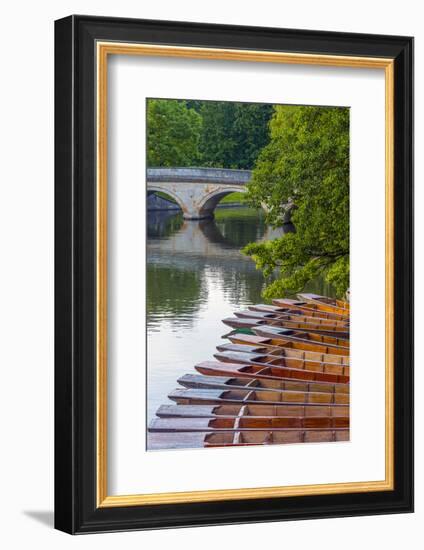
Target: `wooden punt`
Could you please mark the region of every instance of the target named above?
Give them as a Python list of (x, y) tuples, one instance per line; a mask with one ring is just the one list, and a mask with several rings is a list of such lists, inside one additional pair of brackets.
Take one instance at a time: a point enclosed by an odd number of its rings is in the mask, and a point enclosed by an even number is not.
[[(216, 347), (220, 351), (241, 351), (257, 353), (265, 353), (278, 356), (297, 357), (303, 359), (317, 360), (339, 364), (349, 365), (349, 357), (345, 355), (337, 355), (329, 353), (323, 353), (320, 351), (313, 351), (317, 346), (310, 344), (299, 343), (295, 341), (288, 341), (276, 340), (269, 338), (235, 332), (234, 334), (227, 336), (231, 343), (223, 344)], [(245, 349), (238, 349), (241, 347)]]
[(290, 368), (329, 373), (349, 376), (350, 372), (350, 367), (348, 366), (332, 363), (285, 357), (277, 357), (272, 355), (262, 354), (255, 354), (243, 352), (226, 351), (214, 353), (214, 357), (219, 361), (227, 363), (239, 363), (247, 365), (268, 366)]
[(350, 309), (350, 305), (348, 302), (328, 297), (311, 293), (298, 293), (298, 298), (307, 302), (308, 302), (320, 305), (330, 306), (336, 309), (343, 309), (349, 311)]
[(225, 404), (231, 403), (242, 404), (259, 404), (276, 405), (289, 404), (312, 405), (322, 405), (345, 406), (349, 395), (336, 393), (288, 391), (265, 391), (254, 389), (229, 389), (225, 390), (219, 389), (190, 389), (177, 388), (168, 395), (170, 399), (180, 404), (188, 405)]
[[(287, 303), (285, 306), (272, 305), (268, 304), (259, 304), (248, 306), (248, 310), (259, 312), (279, 314), (291, 313), (297, 315), (303, 315), (314, 318), (324, 319), (330, 321), (340, 321), (348, 325), (350, 321), (348, 317), (318, 310), (306, 306), (311, 305), (304, 302), (295, 301), (291, 300), (287, 300)], [(282, 302), (286, 302), (286, 300), (278, 300)], [(304, 304), (302, 305), (296, 306), (296, 304)]]
[(234, 329), (248, 329), (253, 330), (254, 327), (264, 325), (275, 326), (279, 328), (309, 333), (315, 333), (322, 336), (333, 338), (348, 340), (349, 338), (349, 331), (344, 327), (343, 329), (335, 328), (333, 331), (331, 328), (322, 326), (323, 325), (298, 322), (289, 320), (262, 318), (248, 318), (234, 317), (223, 319), (223, 323)]
[[(324, 366), (322, 371), (290, 368), (268, 364), (261, 364), (223, 363), (219, 361), (205, 361), (195, 366), (196, 370), (202, 374), (216, 376), (227, 376), (244, 377), (248, 376), (263, 379), (277, 379), (288, 378), (303, 381), (311, 381), (341, 383), (349, 383), (349, 375), (331, 372), (326, 372)], [(349, 367), (338, 367), (341, 369), (345, 369)]]
[(298, 405), (294, 404), (284, 405), (250, 404), (229, 404), (207, 405), (161, 405), (156, 413), (159, 418), (174, 417), (183, 417), (185, 418), (198, 417), (216, 418), (222, 416), (238, 416), (242, 413), (244, 417), (250, 416), (269, 417), (301, 417), (305, 418), (314, 417), (349, 417), (349, 406), (317, 405), (312, 406), (308, 405)]
[(339, 430), (308, 430), (254, 431), (216, 432), (164, 432), (148, 433), (148, 446), (149, 450), (200, 448), (232, 447), (275, 444), (317, 443), (349, 441), (349, 429), (341, 429)]
[(234, 377), (212, 376), (205, 376), (191, 373), (184, 375), (178, 379), (178, 383), (182, 386), (187, 388), (204, 389), (259, 389), (265, 391), (276, 391), (283, 390), (320, 392), (349, 394), (349, 384), (338, 384), (322, 382), (312, 382), (296, 381), (292, 379), (284, 379), (276, 380), (260, 379), (248, 377)]
[(250, 309), (237, 311), (235, 312), (235, 316), (242, 318), (277, 321), (289, 321), (306, 323), (312, 325), (321, 326), (327, 330), (337, 331), (338, 330), (347, 332), (349, 329), (349, 322), (344, 320), (332, 320), (309, 316), (304, 312), (296, 310), (288, 310), (279, 313), (266, 311), (255, 311)]
[(204, 439), (204, 447), (244, 446), (272, 444), (315, 443), (343, 441), (349, 441), (349, 430), (343, 429), (341, 430), (311, 430), (307, 431), (303, 430), (285, 431), (270, 431), (266, 432), (258, 431), (240, 431), (232, 433), (226, 432), (206, 435)]
[(345, 429), (349, 427), (349, 417), (296, 417), (292, 416), (286, 417), (278, 417), (272, 416), (264, 417), (239, 415), (241, 416), (221, 416), (217, 418), (192, 417), (188, 418), (181, 417), (173, 418), (156, 418), (151, 421), (148, 428), (149, 432), (213, 432), (217, 431), (222, 432), (230, 431), (230, 432), (247, 430), (251, 431), (266, 430), (278, 431), (311, 430), (334, 429), (334, 430)]
[(270, 338), (282, 341), (292, 340), (305, 343), (311, 343), (322, 347), (315, 350), (316, 351), (321, 351), (325, 353), (333, 353), (339, 355), (349, 355), (349, 341), (347, 340), (335, 337), (322, 335), (311, 332), (306, 332), (278, 327), (263, 326), (259, 325), (255, 327), (251, 327), (251, 329), (256, 335)]
[(296, 330), (309, 331), (319, 334), (338, 337), (338, 338), (349, 339), (349, 328), (344, 322), (323, 320), (317, 318), (315, 319), (304, 316), (292, 315), (288, 315), (272, 316), (272, 314), (267, 314), (256, 312), (252, 312), (248, 310), (244, 312), (237, 312), (235, 316), (239, 315), (242, 320), (249, 319), (256, 321), (256, 324), (263, 324)]
[(273, 304), (278, 307), (293, 309), (298, 310), (304, 310), (307, 315), (309, 315), (311, 311), (316, 313), (320, 316), (326, 314), (329, 319), (342, 320), (349, 319), (349, 312), (338, 313), (331, 311), (320, 309), (318, 305), (313, 303), (300, 300), (296, 300), (286, 298), (282, 299), (273, 299)]

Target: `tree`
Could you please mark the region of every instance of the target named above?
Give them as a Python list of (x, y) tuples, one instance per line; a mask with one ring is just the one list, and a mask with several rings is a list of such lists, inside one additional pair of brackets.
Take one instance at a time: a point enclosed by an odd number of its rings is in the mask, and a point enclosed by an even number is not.
[(200, 149), (204, 165), (218, 167), (246, 169), (252, 169), (261, 149), (269, 142), (268, 123), (274, 110), (272, 105), (262, 104), (240, 103), (224, 101), (201, 101), (200, 113), (203, 119), (202, 135), (200, 142)]
[(293, 200), (292, 221), (296, 230), (272, 241), (264, 243), (251, 243), (243, 251), (253, 258), (257, 266), (268, 277), (277, 269), (279, 277), (267, 286), (263, 296), (269, 298), (301, 291), (308, 282), (323, 273), (326, 281), (332, 284), (340, 297), (345, 293), (349, 284), (349, 108), (340, 108), (305, 106), (277, 106), (270, 124), (271, 139), (259, 156), (248, 190), (248, 200), (257, 207), (264, 203), (268, 208), (267, 220), (274, 226), (281, 226), (287, 203)]
[(147, 163), (149, 167), (184, 166), (197, 166), (199, 158), (199, 144), (202, 122), (201, 116), (193, 108), (188, 108), (184, 100), (149, 99), (147, 103)]

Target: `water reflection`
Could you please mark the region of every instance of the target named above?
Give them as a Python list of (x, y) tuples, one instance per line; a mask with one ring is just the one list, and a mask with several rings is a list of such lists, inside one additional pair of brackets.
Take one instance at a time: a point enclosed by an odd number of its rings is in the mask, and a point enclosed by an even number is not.
[(183, 220), (182, 215), (168, 212), (152, 214), (148, 216), (147, 266), (147, 289), (148, 327), (152, 330), (161, 330), (161, 321), (166, 320), (173, 326), (191, 326), (198, 312), (212, 297), (209, 293), (218, 287), (227, 302), (236, 308), (240, 302), (250, 303), (259, 300), (264, 283), (263, 275), (256, 270), (252, 261), (239, 252), (240, 248), (249, 242), (272, 238), (261, 214), (249, 209), (218, 209), (215, 220), (187, 221)]

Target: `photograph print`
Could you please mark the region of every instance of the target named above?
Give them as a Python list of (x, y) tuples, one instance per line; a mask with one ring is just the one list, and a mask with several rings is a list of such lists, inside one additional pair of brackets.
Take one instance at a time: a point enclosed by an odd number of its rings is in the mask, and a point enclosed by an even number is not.
[(147, 231), (146, 276), (147, 322), (147, 450), (161, 450), (339, 442), (349, 441), (349, 309), (349, 107), (339, 106), (320, 106), (151, 98), (146, 100), (146, 217)]

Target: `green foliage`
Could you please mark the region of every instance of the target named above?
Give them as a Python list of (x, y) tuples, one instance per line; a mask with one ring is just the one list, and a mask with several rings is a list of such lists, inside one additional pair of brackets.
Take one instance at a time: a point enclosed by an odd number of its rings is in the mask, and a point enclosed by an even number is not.
[(297, 231), (265, 243), (253, 243), (244, 248), (244, 252), (253, 258), (257, 266), (267, 276), (277, 269), (280, 276), (265, 289), (264, 297), (269, 298), (301, 291), (308, 282), (318, 276), (324, 274), (326, 281), (333, 285), (338, 296), (343, 296), (349, 285), (349, 110), (345, 108), (336, 108), (305, 106), (277, 106), (270, 122), (271, 139), (259, 156), (248, 191), (248, 200), (253, 206), (267, 205), (267, 221), (275, 226), (281, 226), (287, 203), (293, 200), (292, 221)]
[(200, 143), (200, 150), (204, 166), (245, 169), (252, 169), (261, 149), (269, 140), (268, 123), (273, 111), (273, 105), (229, 102), (219, 101), (207, 101), (202, 103), (199, 111), (203, 120), (203, 128)]
[(193, 100), (179, 100), (149, 99), (147, 103), (147, 158), (148, 166), (205, 166), (229, 168), (251, 169), (261, 149), (269, 140), (268, 123), (273, 112), (273, 105)]
[(197, 166), (199, 159), (199, 142), (201, 133), (202, 119), (198, 112), (194, 108), (189, 108), (184, 100), (174, 100), (148, 99), (147, 104), (147, 164), (151, 167), (184, 166)]

